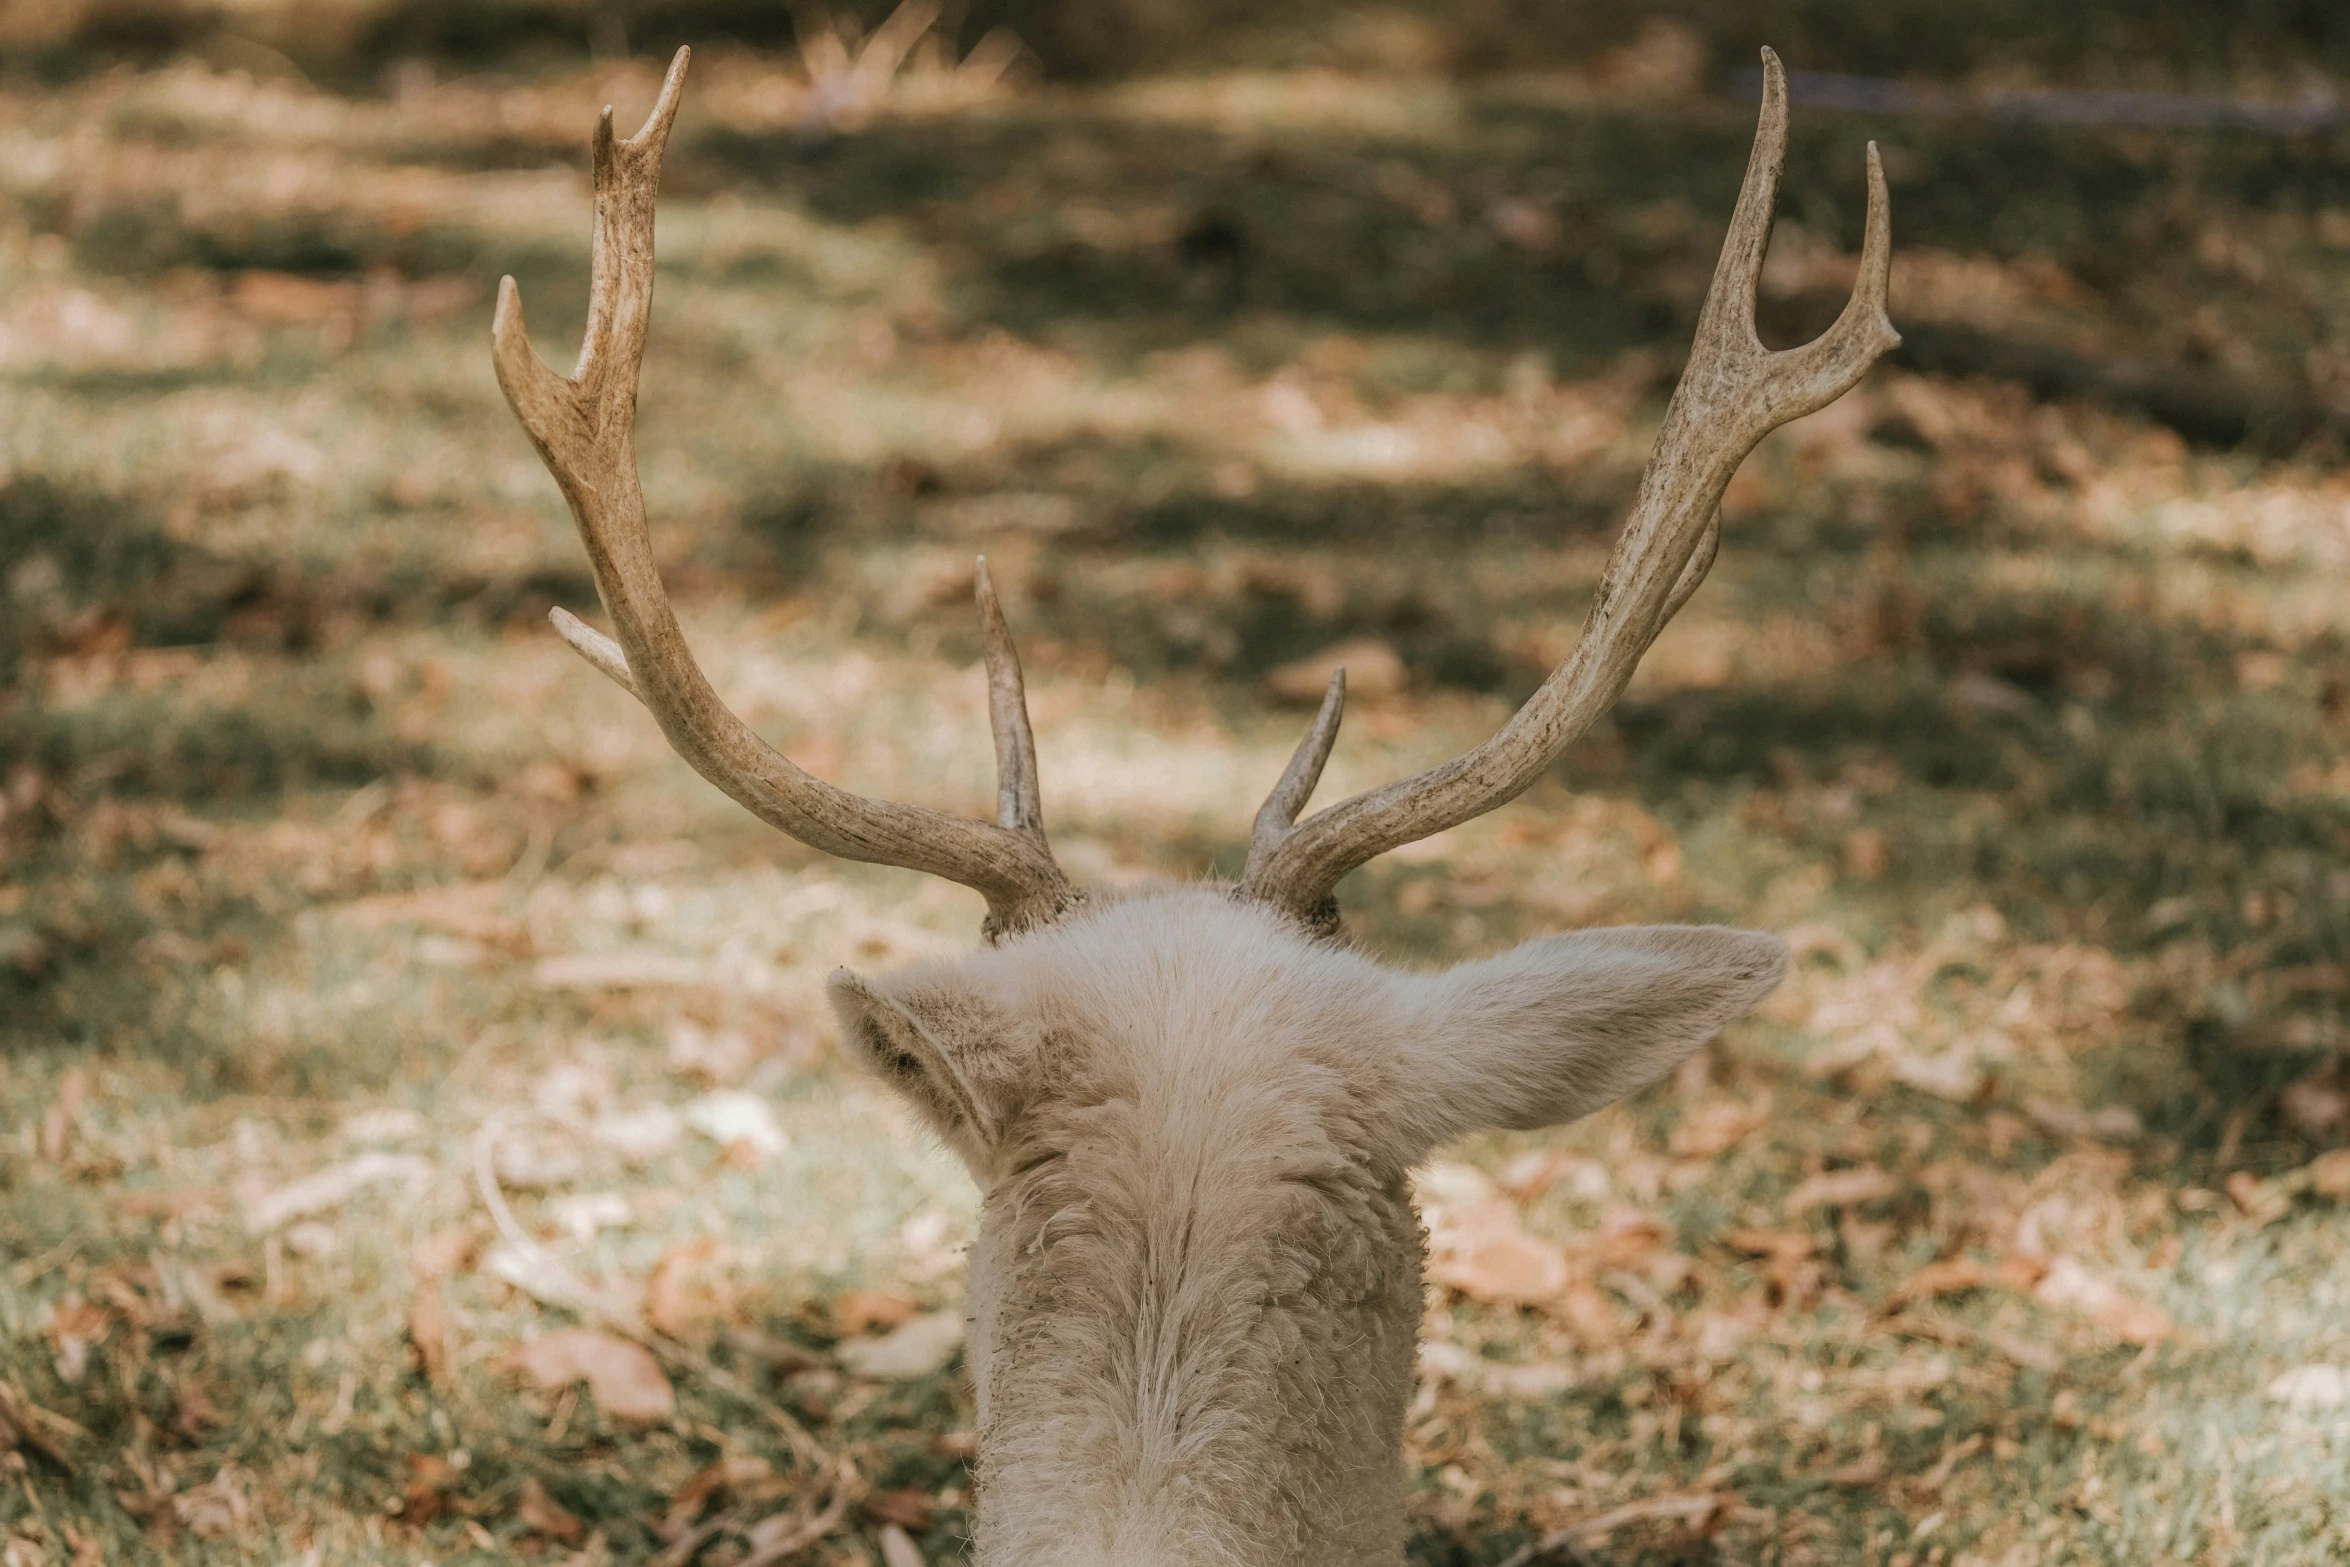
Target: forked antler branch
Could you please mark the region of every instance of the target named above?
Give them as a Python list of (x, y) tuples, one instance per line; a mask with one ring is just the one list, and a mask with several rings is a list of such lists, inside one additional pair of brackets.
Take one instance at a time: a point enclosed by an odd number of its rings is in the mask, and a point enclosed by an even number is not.
[[(1436, 768), (1335, 805), (1288, 827), (1307, 790), (1295, 790), (1296, 760), (1260, 818), (1239, 891), (1319, 925), (1333, 921), (1332, 893), (1341, 877), (1380, 854), (1496, 809), (1524, 791), (1615, 702), (1653, 639), (1702, 582), (1718, 546), (1721, 496), (1740, 462), (1769, 430), (1833, 402), (1899, 339), (1885, 314), (1890, 258), (1889, 207), (1875, 143), (1869, 145), (1866, 230), (1856, 289), (1834, 325), (1810, 344), (1777, 353), (1763, 347), (1754, 325), (1756, 293), (1787, 144), (1785, 75), (1774, 52), (1764, 49), (1764, 100), (1750, 164), (1697, 329), (1689, 362), (1671, 399), (1624, 530), (1612, 551), (1576, 648), (1503, 728), (1482, 745)], [(1319, 720), (1308, 746), (1326, 754), (1325, 724)]]
[(618, 641), (607, 639), (559, 608), (551, 617), (568, 644), (644, 703), (675, 750), (700, 773), (759, 817), (810, 846), (842, 857), (924, 871), (974, 888), (988, 900), (991, 937), (1047, 922), (1079, 896), (1053, 858), (1042, 829), (1033, 751), (1017, 660), (982, 564), (978, 582), (999, 766), (1002, 825), (851, 794), (814, 778), (758, 737), (716, 694), (685, 643), (655, 564), (633, 450), (636, 393), (653, 292), (655, 207), (663, 150), (679, 104), (690, 51), (679, 49), (649, 119), (634, 138), (616, 140), (610, 108), (604, 109), (593, 138), (594, 205), (589, 316), (578, 366), (568, 379), (544, 365), (529, 345), (516, 282), (502, 279), (493, 327), (493, 356), (500, 387), (569, 502)]

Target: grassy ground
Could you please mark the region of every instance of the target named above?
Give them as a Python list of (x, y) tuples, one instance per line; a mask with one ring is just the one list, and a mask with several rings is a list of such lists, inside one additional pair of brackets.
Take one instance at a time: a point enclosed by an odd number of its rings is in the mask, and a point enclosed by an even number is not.
[[(585, 131), (607, 98), (628, 126), (651, 99), (647, 66), (395, 82), (355, 97), (188, 62), (0, 91), (0, 1393), (5, 1562), (647, 1560), (697, 1516), (754, 1521), (813, 1499), (783, 1437), (720, 1378), (677, 1372), (674, 1414), (635, 1422), (513, 1351), (578, 1319), (483, 1212), (483, 1153), (535, 1243), (857, 1459), (876, 1492), (812, 1557), (862, 1563), (890, 1519), (958, 1560), (970, 1407), (955, 1371), (861, 1377), (859, 1341), (955, 1301), (974, 1196), (878, 1091), (834, 1066), (820, 978), (969, 941), (975, 897), (800, 851), (717, 798), (543, 628), (548, 604), (594, 605), (570, 525), (488, 374), (489, 288), (514, 271), (554, 360), (585, 309)], [(1570, 924), (1728, 919), (1791, 933), (1798, 975), (1675, 1084), (1568, 1131), (1455, 1149), (1430, 1177), (1448, 1261), (1411, 1435), (1415, 1563), (1487, 1564), (1574, 1522), (1594, 1562), (2321, 1564), (2350, 1554), (2350, 1408), (2300, 1367), (2349, 1365), (2350, 994), (2350, 483), (2328, 451), (2269, 461), (2198, 449), (2132, 416), (1892, 370), (1758, 451), (1731, 491), (1723, 561), (1607, 727), (1519, 805), (1376, 865), (1342, 890), (1351, 925), (1382, 955), (1440, 964)], [(991, 791), (967, 563), (985, 549), (1023, 636), (1057, 847), (1092, 880), (1224, 870), (1305, 716), (1279, 694), (1333, 644), (1384, 643), (1403, 673), (1359, 699), (1324, 791), (1330, 799), (1473, 744), (1566, 648), (1662, 407), (1742, 165), (1752, 114), (1626, 58), (1576, 77), (1257, 72), (991, 94), (923, 75), (854, 135), (805, 138), (797, 79), (770, 58), (703, 58), (671, 154), (641, 452), (660, 547), (702, 659), (739, 709), (823, 775), (977, 812)], [(2332, 396), (2350, 379), (2350, 159), (2335, 145), (1800, 116), (1769, 295), (1792, 315), (1849, 276), (1868, 135), (1894, 171), (1897, 317), (2302, 381)], [(1477, 1248), (1522, 1226), (1564, 1258), (1571, 1285), (1520, 1305)], [(692, 1131), (738, 1089), (774, 1123)]]

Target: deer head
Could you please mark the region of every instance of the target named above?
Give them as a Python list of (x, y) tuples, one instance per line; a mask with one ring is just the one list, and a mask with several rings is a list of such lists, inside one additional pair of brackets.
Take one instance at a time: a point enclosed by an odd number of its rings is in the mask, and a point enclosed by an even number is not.
[(1481, 1128), (1547, 1127), (1592, 1112), (1654, 1080), (1773, 989), (1788, 961), (1775, 937), (1712, 927), (1616, 928), (1554, 935), (1436, 975), (1395, 971), (1340, 938), (1333, 895), (1340, 878), (1379, 854), (1493, 810), (1527, 789), (1619, 696), (1651, 641), (1702, 582), (1718, 550), (1720, 497), (1740, 461), (1770, 429), (1835, 400), (1897, 339), (1884, 313), (1891, 241), (1884, 175), (1871, 145), (1865, 242), (1855, 296), (1819, 340), (1775, 353), (1756, 338), (1753, 308), (1787, 136), (1784, 73), (1768, 50), (1759, 134), (1688, 362), (1574, 651), (1492, 739), (1445, 764), (1299, 819), (1338, 733), (1343, 673), (1259, 814), (1240, 881), (1090, 897), (1069, 882), (1048, 848), (1019, 664), (982, 561), (977, 577), (999, 782), (997, 823), (848, 794), (805, 773), (728, 711), (689, 653), (656, 571), (631, 445), (636, 385), (653, 292), (655, 188), (688, 61), (680, 49), (646, 127), (619, 141), (607, 108), (594, 135), (592, 291), (584, 348), (569, 379), (534, 357), (513, 279), (503, 280), (492, 334), (498, 380), (574, 514), (617, 640), (556, 609), (555, 627), (589, 662), (644, 703), (685, 761), (758, 816), (816, 849), (947, 877), (985, 896), (985, 945), (962, 961), (830, 983), (845, 1040), (964, 1161), (985, 1196), (968, 1295), (980, 1449), (975, 1558), (994, 1567), (1362, 1567), (1403, 1558), (1399, 1454), (1421, 1299), (1422, 1238), (1406, 1175), (1439, 1142)]

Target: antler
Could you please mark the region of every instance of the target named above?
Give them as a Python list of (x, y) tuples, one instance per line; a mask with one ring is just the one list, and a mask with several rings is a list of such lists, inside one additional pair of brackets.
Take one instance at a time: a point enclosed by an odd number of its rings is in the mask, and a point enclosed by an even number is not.
[(618, 640), (607, 639), (558, 607), (550, 617), (566, 641), (651, 711), (673, 748), (700, 774), (768, 823), (826, 853), (939, 875), (979, 891), (988, 901), (990, 938), (1050, 921), (1079, 897), (1053, 858), (1041, 824), (1033, 749), (1016, 656), (982, 562), (977, 577), (1000, 779), (1001, 826), (849, 793), (810, 776), (758, 737), (716, 694), (685, 643), (654, 561), (632, 447), (636, 394), (653, 290), (655, 209), (662, 154), (680, 99), (690, 51), (679, 49), (648, 121), (634, 138), (616, 141), (610, 107), (600, 117), (593, 140), (594, 208), (589, 315), (578, 366), (568, 379), (548, 368), (530, 348), (515, 280), (502, 279), (493, 327), (493, 357), (500, 386), (569, 503)]
[(1869, 144), (1866, 231), (1856, 289), (1837, 320), (1818, 340), (1776, 353), (1761, 344), (1754, 326), (1756, 292), (1786, 149), (1787, 105), (1784, 73), (1775, 52), (1764, 49), (1764, 98), (1754, 148), (1717, 269), (1698, 322), (1691, 357), (1669, 404), (1630, 516), (1611, 555), (1576, 648), (1501, 730), (1482, 745), (1435, 768), (1333, 806), (1290, 828), (1318, 765), (1334, 716), (1329, 703), (1260, 818), (1239, 891), (1322, 926), (1335, 922), (1332, 894), (1341, 877), (1378, 855), (1491, 811), (1522, 793), (1616, 701), (1652, 641), (1704, 579), (1719, 546), (1719, 502), (1738, 465), (1766, 433), (1841, 396), (1899, 337), (1884, 314), (1890, 261), (1889, 203), (1877, 148)]

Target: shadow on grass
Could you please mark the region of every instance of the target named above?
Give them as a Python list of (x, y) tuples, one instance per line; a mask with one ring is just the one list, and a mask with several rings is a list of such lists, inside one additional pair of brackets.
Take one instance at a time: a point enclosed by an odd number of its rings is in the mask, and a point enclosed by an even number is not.
[[(1073, 110), (891, 125), (822, 144), (721, 129), (690, 134), (674, 157), (682, 187), (729, 183), (788, 195), (836, 223), (901, 219), (959, 264), (965, 313), (1023, 333), (1048, 333), (1080, 322), (1117, 328), (1140, 348), (1196, 340), (1268, 312), (1319, 328), (1426, 333), (1485, 348), (1545, 350), (1571, 371), (1644, 347), (1679, 359), (1743, 170), (1752, 130), (1751, 110), (1725, 101), (1667, 108), (1538, 104), (1471, 88), (1464, 125), (1418, 137), (1288, 130), (1276, 137)], [(2350, 163), (2313, 143), (2215, 134), (2166, 136), (1989, 122), (1903, 122), (1798, 114), (1778, 210), (1839, 244), (1855, 244), (1863, 208), (1862, 145), (1873, 136), (1892, 148), (1897, 232), (1903, 245), (2053, 260), (2102, 296), (2086, 304), (2142, 351), (2152, 342), (2192, 358), (2192, 347), (2146, 296), (2153, 285), (2184, 287), (2257, 323), (2259, 346), (2296, 374), (2299, 340), (2255, 285), (2198, 260), (2195, 240), (2217, 212), (2294, 214), (2350, 201)], [(1072, 211), (1109, 217), (1087, 232), (1056, 220)]]

